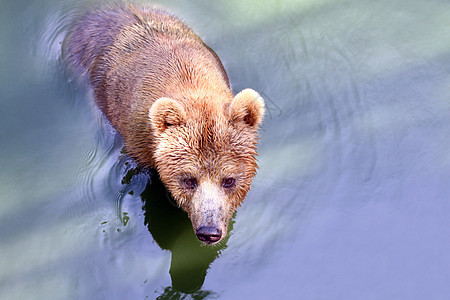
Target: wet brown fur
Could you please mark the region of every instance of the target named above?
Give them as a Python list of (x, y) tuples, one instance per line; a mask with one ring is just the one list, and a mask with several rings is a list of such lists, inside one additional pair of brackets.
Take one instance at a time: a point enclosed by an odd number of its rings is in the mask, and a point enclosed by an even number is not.
[(263, 101), (255, 91), (245, 90), (235, 97), (231, 92), (227, 75), (217, 55), (208, 47), (185, 25), (165, 11), (138, 8), (129, 5), (92, 11), (79, 18), (69, 33), (63, 45), (63, 55), (73, 70), (87, 74), (92, 85), (98, 105), (124, 139), (127, 152), (143, 167), (156, 168), (173, 197), (190, 216), (194, 227), (202, 225), (194, 208), (192, 202), (203, 195), (209, 195), (207, 190), (200, 192), (183, 188), (183, 179), (189, 177), (197, 179), (199, 188), (203, 186), (221, 186), (223, 178), (231, 177), (236, 178), (236, 185), (229, 189), (217, 189), (216, 194), (226, 200), (218, 206), (225, 211), (221, 217), (225, 236), (227, 223), (235, 210), (245, 198), (257, 168), (256, 158), (257, 130), (264, 112)]

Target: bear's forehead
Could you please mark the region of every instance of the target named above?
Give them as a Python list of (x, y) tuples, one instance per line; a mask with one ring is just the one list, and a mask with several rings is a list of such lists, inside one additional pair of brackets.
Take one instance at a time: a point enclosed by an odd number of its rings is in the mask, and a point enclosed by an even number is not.
[(160, 144), (158, 154), (162, 154), (167, 163), (169, 160), (174, 173), (195, 176), (201, 178), (205, 176), (219, 180), (227, 176), (237, 176), (237, 174), (245, 174), (247, 169), (254, 169), (256, 151), (255, 150), (255, 142), (247, 133), (240, 130), (227, 121), (210, 119), (205, 119), (201, 120), (190, 120), (176, 130), (172, 131), (171, 134), (164, 139), (163, 145)]
[(214, 164), (220, 164), (224, 165), (235, 162), (238, 158), (253, 155), (252, 149), (254, 148), (252, 139), (244, 132), (233, 126), (229, 121), (210, 120), (203, 120), (200, 122), (186, 127), (184, 136), (189, 140), (188, 143), (192, 153), (202, 159), (202, 161), (214, 162)]
[(193, 170), (214, 171), (221, 169), (226, 173), (228, 168), (232, 168), (236, 169), (238, 164), (240, 166), (246, 165), (246, 162), (253, 164), (256, 153), (255, 149), (256, 141), (255, 135), (232, 123), (227, 116), (227, 111), (224, 103), (219, 104), (209, 102), (208, 104), (186, 108), (186, 118), (184, 124), (173, 131), (164, 140), (165, 153), (175, 158), (177, 167), (185, 169), (193, 168)]
[(192, 120), (190, 125), (188, 123), (187, 129), (188, 131), (186, 135), (187, 136), (192, 139), (193, 144), (192, 147), (204, 151), (210, 150), (215, 152), (222, 150), (231, 146), (231, 144), (235, 142), (235, 138), (234, 129), (227, 121), (220, 118), (216, 119), (210, 118), (205, 118), (198, 120)]
[(198, 121), (204, 121), (213, 120), (218, 121), (221, 119), (227, 119), (228, 112), (230, 103), (229, 99), (222, 99), (224, 98), (219, 96), (215, 97), (206, 96), (204, 97), (200, 97), (196, 99), (190, 99), (190, 101), (184, 101), (184, 107), (186, 111), (186, 116), (190, 119), (194, 119)]

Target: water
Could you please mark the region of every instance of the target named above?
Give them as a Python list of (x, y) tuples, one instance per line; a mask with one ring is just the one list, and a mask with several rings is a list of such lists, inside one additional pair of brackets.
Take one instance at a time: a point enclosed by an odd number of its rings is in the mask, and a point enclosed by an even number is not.
[(234, 218), (229, 239), (216, 248), (199, 247), (184, 213), (174, 207), (154, 174), (141, 173), (122, 151), (122, 141), (94, 105), (91, 92), (85, 85), (70, 81), (63, 71), (59, 49), (66, 27), (79, 9), (95, 5), (94, 1), (47, 1), (4, 1), (0, 3), (0, 166), (0, 299), (7, 299), (327, 299), (447, 299), (450, 294), (449, 218), (450, 206), (450, 3), (446, 1), (325, 1), (165, 1), (160, 4), (181, 16), (220, 56), (228, 72), (234, 92), (250, 86), (264, 95), (268, 107), (259, 150), (260, 169), (247, 199)]

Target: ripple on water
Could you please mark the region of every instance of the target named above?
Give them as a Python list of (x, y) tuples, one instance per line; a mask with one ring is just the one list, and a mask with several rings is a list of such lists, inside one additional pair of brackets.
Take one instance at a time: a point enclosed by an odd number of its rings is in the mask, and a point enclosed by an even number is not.
[[(275, 244), (279, 247), (288, 247), (303, 226), (318, 208), (340, 199), (347, 201), (346, 194), (349, 189), (362, 194), (375, 183), (378, 165), (378, 138), (375, 131), (366, 129), (370, 120), (365, 112), (371, 110), (367, 78), (354, 56), (365, 48), (363, 24), (335, 23), (330, 27), (345, 34), (331, 35), (320, 26), (311, 26), (307, 16), (296, 17), (269, 27), (264, 38), (252, 37), (252, 48), (267, 49), (267, 41), (276, 38), (277, 43), (270, 46), (270, 50), (258, 52), (258, 59), (261, 63), (261, 70), (271, 70), (284, 76), (261, 78), (259, 83), (270, 97), (267, 105), (269, 109), (263, 129), (259, 160), (261, 166), (249, 197), (237, 214), (236, 225), (237, 230), (229, 242), (244, 252), (248, 251), (256, 261), (255, 268), (262, 264), (267, 252), (272, 252)], [(276, 110), (270, 111), (272, 102), (276, 103)], [(236, 258), (236, 265), (244, 263)], [(361, 196), (361, 202), (367, 199)]]
[[(79, 166), (76, 170), (69, 170), (74, 174), (75, 180), (74, 187), (67, 197), (64, 209), (65, 214), (71, 217), (84, 217), (104, 209), (104, 216), (99, 216), (104, 224), (117, 217), (123, 223), (122, 205), (127, 195), (138, 194), (143, 191), (148, 179), (148, 174), (143, 173), (136, 176), (131, 176), (129, 182), (123, 182), (124, 178), (136, 169), (136, 164), (126, 155), (122, 153), (123, 141), (97, 106), (89, 85), (71, 74), (66, 69), (61, 56), (61, 48), (64, 38), (74, 19), (81, 14), (88, 8), (92, 7), (90, 3), (77, 2), (73, 3), (63, 3), (51, 8), (50, 13), (46, 13), (43, 26), (39, 27), (38, 37), (33, 40), (35, 54), (41, 58), (38, 62), (39, 70), (46, 70), (45, 74), (50, 74), (55, 82), (59, 82), (59, 87), (63, 90), (70, 101), (68, 105), (76, 109), (81, 109), (85, 116), (85, 120), (80, 125), (79, 130), (90, 132), (91, 136), (86, 137), (78, 158)], [(113, 217), (110, 208), (115, 208)]]

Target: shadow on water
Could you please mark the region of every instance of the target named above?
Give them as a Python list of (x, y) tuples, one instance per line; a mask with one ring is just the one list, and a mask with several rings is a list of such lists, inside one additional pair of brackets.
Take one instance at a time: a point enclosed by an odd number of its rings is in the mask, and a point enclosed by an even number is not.
[[(166, 287), (162, 293), (157, 299), (185, 299), (187, 294), (193, 299), (202, 299), (214, 295), (214, 292), (201, 290), (210, 264), (217, 258), (222, 250), (226, 248), (226, 245), (229, 235), (221, 242), (218, 245), (210, 246), (205, 245), (199, 241), (195, 235), (189, 218), (186, 212), (178, 207), (155, 172), (146, 176), (148, 179), (145, 189), (140, 195), (144, 205), (145, 224), (156, 243), (164, 250), (169, 250), (172, 255), (170, 268), (169, 272), (171, 277), (172, 287)], [(122, 180), (123, 184), (131, 183), (132, 177), (137, 174), (139, 177), (142, 172), (137, 169), (130, 169)], [(234, 221), (232, 219), (229, 225), (229, 232), (232, 230)]]

